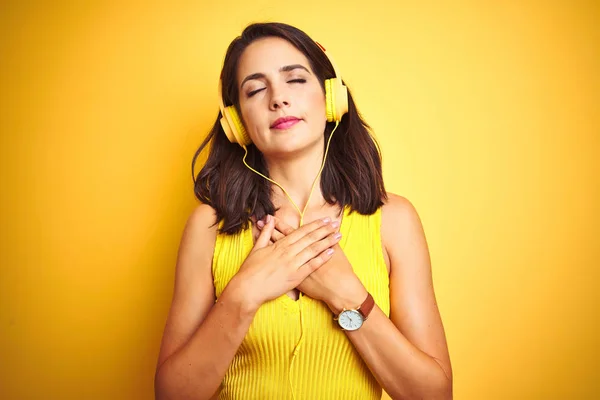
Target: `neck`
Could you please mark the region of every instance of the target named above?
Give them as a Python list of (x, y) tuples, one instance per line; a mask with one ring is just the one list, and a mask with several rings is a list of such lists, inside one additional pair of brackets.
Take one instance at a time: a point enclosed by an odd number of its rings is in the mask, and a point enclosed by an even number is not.
[[(317, 151), (307, 152), (302, 155), (292, 158), (270, 158), (267, 162), (270, 177), (284, 188), (300, 211), (323, 205), (324, 201), (320, 186), (320, 177), (315, 182), (323, 161), (323, 150)], [(274, 196), (273, 201), (276, 208), (292, 208), (297, 212), (287, 195), (278, 186), (273, 185)], [(314, 182), (314, 189), (311, 193)], [(322, 145), (318, 148), (323, 149)]]

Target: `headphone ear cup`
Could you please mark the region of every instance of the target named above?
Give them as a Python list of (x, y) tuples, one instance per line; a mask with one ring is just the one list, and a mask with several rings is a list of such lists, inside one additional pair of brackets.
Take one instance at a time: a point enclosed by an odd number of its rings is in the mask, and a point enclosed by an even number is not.
[(346, 86), (342, 84), (341, 79), (337, 78), (333, 78), (325, 80), (326, 102), (326, 116), (328, 122), (340, 121), (343, 115), (348, 112), (348, 95)]
[(242, 122), (234, 106), (228, 106), (223, 109), (223, 116), (220, 121), (223, 129), (226, 135), (230, 142), (240, 144), (238, 145), (245, 146), (251, 144), (252, 142), (244, 127)]
[(233, 134), (231, 126), (230, 126), (226, 116), (225, 117), (225, 112), (224, 109), (222, 113), (223, 115), (220, 119), (220, 123), (222, 127), (222, 128), (226, 135), (228, 139), (231, 143), (237, 143), (237, 140), (234, 134)]

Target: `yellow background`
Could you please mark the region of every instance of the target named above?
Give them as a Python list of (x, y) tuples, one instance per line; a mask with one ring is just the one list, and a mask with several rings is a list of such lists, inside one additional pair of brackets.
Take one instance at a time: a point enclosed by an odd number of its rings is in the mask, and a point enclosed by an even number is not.
[(325, 45), (336, 60), (360, 109), (382, 143), (387, 189), (410, 198), (420, 212), (430, 245), (436, 291), (447, 334), (454, 370), (456, 399), (595, 399), (600, 365), (598, 296), (600, 173), (600, 7), (597, 1), (403, 1), (321, 1), (284, 2), (235, 0), (228, 2), (79, 2), (3, 1), (0, 7), (0, 181), (1, 189), (0, 240), (0, 399), (152, 399), (153, 372), (171, 295), (177, 248), (185, 220), (195, 206), (190, 173), (191, 156), (217, 116), (217, 78), (227, 44), (251, 21), (277, 20), (297, 25)]

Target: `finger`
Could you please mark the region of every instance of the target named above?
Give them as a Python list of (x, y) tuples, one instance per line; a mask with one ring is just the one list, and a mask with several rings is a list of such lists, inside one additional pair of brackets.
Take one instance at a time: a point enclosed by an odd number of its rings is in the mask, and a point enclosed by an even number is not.
[(276, 229), (274, 229), (272, 234), (271, 239), (274, 242), (276, 242), (286, 237), (285, 235), (278, 230)]
[(306, 263), (301, 266), (298, 270), (300, 280), (303, 280), (326, 263), (326, 262), (330, 260), (334, 253), (335, 252), (333, 248), (328, 248), (317, 256), (313, 258)]
[[(253, 243), (257, 243), (255, 242), (257, 241), (260, 234), (260, 231), (259, 234), (254, 235), (253, 238)], [(275, 242), (272, 237), (271, 237), (268, 244), (271, 245), (275, 243)]]
[[(328, 223), (315, 230), (309, 232), (291, 245), (287, 245), (287, 253), (294, 256), (299, 254), (306, 248), (322, 240), (331, 234), (335, 232), (339, 224), (336, 220), (331, 223)], [(294, 236), (301, 228), (300, 228), (277, 243), (285, 243), (289, 238)], [(308, 258), (301, 260), (299, 266), (310, 259)], [(325, 248), (320, 248), (319, 252), (325, 250)], [(315, 256), (316, 254), (311, 255)]]
[(295, 231), (295, 229), (278, 218), (276, 218), (275, 221), (275, 228), (285, 236), (289, 235)]
[(267, 223), (261, 231), (255, 244), (254, 249), (258, 249), (268, 246), (272, 233), (274, 229), (274, 219), (271, 215), (267, 215)]
[[(273, 243), (285, 237), (285, 235), (283, 233), (276, 229), (274, 229), (271, 238), (271, 243)], [(264, 226), (264, 222), (259, 220), (256, 224), (256, 225), (260, 232)]]
[[(271, 244), (276, 242), (282, 239), (286, 236), (295, 230), (286, 224), (281, 222), (277, 217), (274, 217), (275, 223), (275, 229), (273, 232), (271, 239)], [(265, 224), (263, 220), (259, 220), (255, 223), (259, 231), (263, 228)], [(282, 229), (277, 229), (279, 223)]]
[[(278, 242), (283, 245), (287, 246), (295, 243), (307, 236), (307, 235), (312, 234), (310, 242), (315, 242), (313, 241), (319, 240), (327, 235), (327, 233), (320, 232), (315, 234), (313, 232), (319, 231), (319, 229), (324, 228), (330, 228), (331, 219), (327, 217), (328, 218), (319, 219), (312, 222), (308, 224), (302, 226), (291, 233)], [(307, 246), (305, 244), (302, 248)]]
[(295, 259), (296, 264), (298, 268), (300, 267), (329, 248), (333, 248), (338, 243), (341, 238), (341, 233), (337, 232), (338, 233), (333, 233), (323, 239), (313, 243), (300, 251)]
[[(274, 217), (275, 221), (275, 229), (285, 236), (286, 236), (292, 233), (295, 229), (293, 228), (289, 225), (285, 223), (280, 219), (276, 217)], [(265, 226), (264, 221), (260, 220), (256, 221), (256, 226), (260, 229), (261, 229)]]

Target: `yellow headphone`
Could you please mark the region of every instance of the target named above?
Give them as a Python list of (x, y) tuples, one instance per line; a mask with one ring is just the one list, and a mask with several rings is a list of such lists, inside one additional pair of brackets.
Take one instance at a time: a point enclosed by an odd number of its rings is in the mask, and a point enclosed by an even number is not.
[[(340, 122), (342, 117), (348, 110), (348, 100), (347, 87), (343, 85), (341, 77), (337, 68), (331, 57), (327, 53), (324, 47), (317, 42), (315, 42), (328, 58), (334, 69), (335, 77), (325, 80), (326, 103), (326, 116), (328, 122)], [(234, 105), (225, 107), (222, 97), (222, 81), (219, 79), (218, 95), (220, 108), (222, 116), (220, 120), (221, 125), (229, 141), (233, 143), (237, 143), (243, 147), (252, 143), (250, 138)]]

